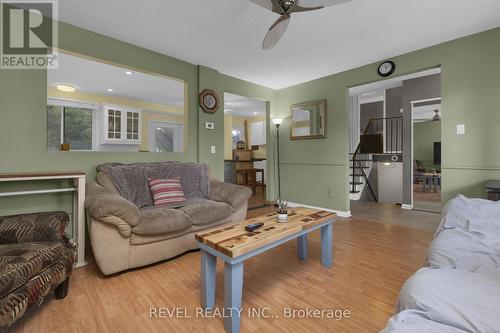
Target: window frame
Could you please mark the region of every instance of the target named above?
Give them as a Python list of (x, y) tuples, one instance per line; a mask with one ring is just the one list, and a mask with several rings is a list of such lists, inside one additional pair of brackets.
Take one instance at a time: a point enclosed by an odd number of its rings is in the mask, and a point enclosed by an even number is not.
[[(64, 99), (56, 98), (47, 98), (46, 113), (47, 115), (47, 106), (54, 106), (61, 107), (61, 122), (60, 126), (61, 136), (60, 134), (61, 140), (60, 144), (64, 143), (64, 107), (75, 108), (88, 109), (92, 110), (92, 150), (73, 150), (71, 151), (86, 152), (97, 151), (97, 137), (98, 133), (97, 124), (97, 119), (98, 115), (99, 105), (95, 103), (83, 102)], [(49, 150), (47, 145), (47, 150), (52, 151), (53, 150)]]

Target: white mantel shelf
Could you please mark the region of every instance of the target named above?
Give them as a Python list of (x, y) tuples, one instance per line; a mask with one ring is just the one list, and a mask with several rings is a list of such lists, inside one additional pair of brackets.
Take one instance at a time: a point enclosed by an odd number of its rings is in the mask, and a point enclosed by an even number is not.
[(0, 192), (0, 197), (46, 194), (51, 193), (73, 193), (72, 233), (72, 239), (77, 241), (77, 248), (78, 258), (75, 266), (78, 267), (86, 265), (85, 256), (85, 216), (84, 211), (85, 189), (85, 173), (81, 171), (51, 171), (47, 172), (6, 173), (0, 173), (0, 182), (15, 182), (35, 180), (73, 180), (73, 187), (36, 190), (4, 192)]

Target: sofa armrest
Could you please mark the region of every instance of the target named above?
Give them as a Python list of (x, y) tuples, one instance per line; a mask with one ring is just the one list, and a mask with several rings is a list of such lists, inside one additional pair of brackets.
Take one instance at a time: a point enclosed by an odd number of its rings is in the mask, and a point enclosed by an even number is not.
[(56, 211), (54, 212), (47, 212), (22, 214), (0, 217), (0, 244), (33, 242), (38, 241), (45, 241), (56, 242), (58, 241), (67, 242), (68, 239), (64, 231), (69, 222), (69, 217), (67, 213), (62, 211)]
[(106, 223), (112, 224), (116, 226), (122, 235), (126, 237), (130, 236), (131, 227), (138, 225), (141, 218), (140, 210), (131, 202), (122, 197), (117, 193), (110, 191), (95, 183), (88, 185), (85, 203), (88, 214), (94, 219)]
[(210, 196), (212, 200), (216, 201), (225, 202), (232, 206), (233, 208), (237, 208), (242, 205), (245, 204), (252, 195), (252, 190), (249, 188), (244, 186), (227, 183), (214, 179), (210, 180)]

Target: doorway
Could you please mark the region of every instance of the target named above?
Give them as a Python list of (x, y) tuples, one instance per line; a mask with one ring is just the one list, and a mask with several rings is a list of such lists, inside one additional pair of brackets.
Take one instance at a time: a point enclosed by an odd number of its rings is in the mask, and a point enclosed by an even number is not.
[(442, 179), (441, 174), (441, 98), (433, 98), (435, 99), (413, 101), (411, 102), (413, 134), (412, 142), (413, 164), (413, 183), (412, 200), (414, 209), (440, 213), (442, 209), (441, 194)]
[[(418, 150), (415, 163), (413, 154), (414, 148), (413, 136), (414, 128), (412, 114), (416, 114), (415, 120), (422, 123), (416, 126), (418, 132), (424, 121), (439, 122), (435, 116), (441, 117), (441, 68), (435, 68), (428, 70), (403, 76), (383, 80), (349, 89), (350, 103), (349, 115), (350, 123), (349, 188), (352, 214), (379, 206), (381, 210), (390, 205), (395, 205), (405, 209), (421, 209), (432, 212), (440, 212), (441, 207), (440, 196), (441, 181), (440, 172), (440, 161), (434, 161), (434, 150), (436, 154), (436, 158), (440, 158), (440, 130), (437, 138), (432, 139), (431, 148), (426, 144), (426, 156), (420, 157)], [(414, 163), (419, 165), (422, 174), (414, 174)], [(419, 195), (414, 195), (414, 181)], [(417, 202), (414, 206), (414, 197)]]
[(267, 126), (266, 115), (266, 102), (255, 99), (229, 93), (225, 93), (224, 96), (224, 174), (225, 182), (247, 186), (252, 189), (253, 194), (249, 201), (249, 209), (252, 209), (264, 206), (266, 201), (266, 196), (267, 174), (266, 170), (267, 160), (267, 143), (266, 130)]

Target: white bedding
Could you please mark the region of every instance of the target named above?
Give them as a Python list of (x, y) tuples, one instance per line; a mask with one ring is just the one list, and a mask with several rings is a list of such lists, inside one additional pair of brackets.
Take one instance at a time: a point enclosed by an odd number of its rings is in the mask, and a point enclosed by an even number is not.
[(500, 277), (496, 275), (487, 275), (456, 269), (444, 269), (422, 268), (407, 281), (400, 292), (398, 307), (399, 313), (390, 320), (383, 333), (406, 332), (438, 333), (446, 332), (495, 333), (500, 332)]
[(442, 268), (454, 268), (486, 274), (499, 274), (500, 279), (500, 251), (492, 247), (485, 245), (477, 236), (462, 229), (448, 229), (440, 232), (432, 242), (427, 252), (427, 259), (429, 267)]
[(443, 218), (435, 237), (428, 250), (428, 264), (432, 267), (455, 268), (467, 270), (473, 272), (500, 274), (500, 202), (494, 202), (481, 199), (470, 199), (463, 196), (458, 196), (447, 204), (443, 212)]
[(396, 314), (389, 321), (382, 333), (500, 333), (500, 202), (494, 202), (481, 199), (469, 199), (459, 195), (449, 202), (444, 209), (442, 221), (436, 232), (435, 238), (428, 249), (428, 266), (415, 273), (405, 284), (400, 292)]

